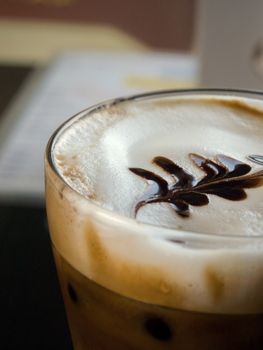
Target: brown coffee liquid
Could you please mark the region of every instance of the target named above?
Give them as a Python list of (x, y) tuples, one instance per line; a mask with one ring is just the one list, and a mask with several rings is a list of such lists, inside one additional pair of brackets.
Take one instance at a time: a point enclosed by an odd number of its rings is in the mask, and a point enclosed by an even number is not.
[(144, 350), (148, 349), (155, 350), (171, 349), (175, 350), (223, 350), (263, 350), (263, 314), (239, 315), (206, 314), (172, 309), (135, 301), (103, 288), (84, 276), (75, 269), (54, 249), (54, 253), (73, 340), (74, 348), (78, 350)]

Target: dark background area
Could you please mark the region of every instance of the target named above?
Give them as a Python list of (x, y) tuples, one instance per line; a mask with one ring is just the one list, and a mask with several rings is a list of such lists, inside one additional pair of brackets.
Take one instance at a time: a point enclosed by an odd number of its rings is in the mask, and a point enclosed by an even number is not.
[[(0, 349), (7, 350), (19, 349), (40, 350), (51, 350), (56, 349), (71, 350), (72, 346), (57, 277), (51, 249), (45, 210), (44, 206), (18, 202), (7, 203), (0, 199), (0, 306), (2, 323), (1, 328)], [(27, 66), (0, 65), (0, 117), (11, 102), (13, 97), (23, 85), (24, 81), (34, 68)]]
[(1, 343), (0, 348), (4, 350), (9, 349), (62, 349), (68, 350), (72, 349), (62, 298), (60, 294), (55, 268), (52, 255), (44, 208), (2, 204), (0, 206), (0, 260), (1, 288), (0, 292), (1, 304), (1, 317), (2, 321), (1, 332)]

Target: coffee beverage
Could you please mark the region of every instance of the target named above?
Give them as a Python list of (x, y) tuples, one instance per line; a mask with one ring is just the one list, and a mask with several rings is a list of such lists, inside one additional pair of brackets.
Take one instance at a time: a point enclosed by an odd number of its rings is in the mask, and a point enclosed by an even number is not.
[(63, 125), (50, 141), (46, 161), (46, 191), (48, 218), (54, 251), (75, 349), (199, 349), (261, 349), (263, 345), (261, 331), (263, 320), (263, 168), (261, 163), (263, 127), (263, 97), (255, 93), (223, 91), (195, 91), (154, 93), (106, 103), (84, 111)]

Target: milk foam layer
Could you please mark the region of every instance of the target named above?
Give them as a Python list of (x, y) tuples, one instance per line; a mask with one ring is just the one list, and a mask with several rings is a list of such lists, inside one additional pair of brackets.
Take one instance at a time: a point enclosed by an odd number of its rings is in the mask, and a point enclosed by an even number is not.
[[(262, 154), (263, 106), (259, 101), (247, 101), (223, 97), (179, 97), (127, 102), (98, 109), (86, 118), (85, 112), (66, 126), (56, 137), (52, 146), (53, 161), (59, 173), (59, 177), (46, 160), (46, 186), (47, 208), (52, 241), (58, 251), (77, 269), (84, 275), (105, 287), (123, 295), (141, 301), (186, 310), (217, 313), (263, 313), (263, 243), (262, 230), (263, 196), (262, 187), (246, 189), (247, 199), (236, 202), (209, 195), (209, 205), (191, 208), (190, 218), (181, 218), (166, 204), (151, 204), (141, 209), (134, 221), (134, 206), (149, 184), (129, 170), (129, 166), (151, 170), (170, 181), (170, 177), (150, 161), (156, 156), (166, 156), (197, 177), (203, 177), (202, 172), (189, 160), (188, 153), (196, 153), (212, 159), (217, 154), (224, 154), (250, 164), (253, 173), (262, 167), (247, 160), (249, 154)], [(145, 226), (141, 222), (155, 224)], [(226, 233), (229, 237), (220, 236)]]
[[(171, 177), (156, 165), (152, 164), (152, 159), (156, 156), (164, 156), (170, 159), (198, 178), (205, 174), (189, 160), (189, 153), (196, 153), (212, 159), (218, 154), (224, 154), (250, 164), (256, 170), (261, 167), (248, 161), (247, 155), (260, 153), (262, 149), (263, 119), (261, 114), (233, 100), (200, 99), (184, 98), (179, 101), (175, 99), (166, 101), (144, 102), (133, 104), (124, 104), (119, 108), (114, 107), (100, 111), (78, 122), (61, 137), (54, 150), (56, 165), (67, 183), (80, 193), (91, 198), (99, 205), (125, 216), (134, 217), (134, 206), (147, 187), (146, 181), (130, 172), (129, 167), (137, 167), (149, 170), (171, 182)], [(263, 231), (263, 187), (247, 190), (247, 200), (234, 202), (209, 194), (209, 205), (198, 207), (191, 207), (191, 216), (187, 219), (178, 216), (171, 205), (162, 203), (151, 204), (140, 209), (136, 218), (142, 222), (173, 228), (207, 233), (241, 235), (261, 235)]]

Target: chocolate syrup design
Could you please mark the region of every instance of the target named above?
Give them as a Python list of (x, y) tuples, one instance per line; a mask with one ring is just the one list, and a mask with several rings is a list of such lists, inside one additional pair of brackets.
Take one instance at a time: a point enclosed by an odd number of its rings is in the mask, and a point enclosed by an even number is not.
[(206, 158), (197, 154), (192, 153), (188, 156), (194, 164), (206, 174), (203, 178), (197, 179), (181, 167), (169, 159), (161, 156), (156, 157), (151, 161), (161, 168), (172, 177), (171, 185), (162, 177), (150, 171), (139, 168), (129, 168), (133, 173), (151, 182), (147, 190), (140, 199), (135, 207), (135, 217), (140, 208), (151, 203), (158, 203), (162, 202), (169, 203), (174, 209), (176, 213), (182, 217), (190, 217), (190, 211), (189, 206), (203, 206), (209, 204), (209, 199), (208, 195), (216, 195), (225, 199), (235, 201), (244, 200), (247, 196), (245, 189), (258, 187), (263, 185), (263, 169), (251, 174), (247, 174), (251, 171), (251, 166), (240, 161), (222, 154), (216, 155), (214, 160)]

